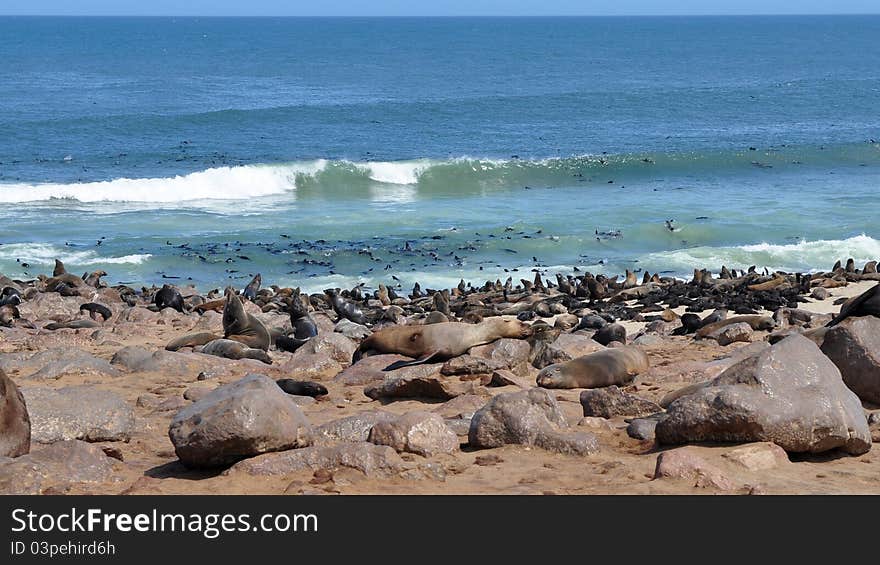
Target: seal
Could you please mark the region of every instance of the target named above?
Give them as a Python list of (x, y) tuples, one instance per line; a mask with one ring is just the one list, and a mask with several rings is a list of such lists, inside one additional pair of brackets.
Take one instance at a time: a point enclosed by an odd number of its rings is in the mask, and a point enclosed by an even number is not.
[(245, 288), (242, 292), (242, 296), (252, 301), (256, 298), (257, 294), (260, 289), (262, 281), (261, 274), (257, 273), (250, 282)]
[(70, 329), (94, 328), (101, 327), (101, 324), (93, 319), (89, 318), (90, 319), (84, 319), (72, 320), (64, 322), (54, 322), (47, 325), (43, 328), (47, 330)]
[(307, 308), (301, 299), (298, 291), (291, 297), (285, 300), (294, 332), (292, 337), (284, 335), (278, 336), (275, 340), (275, 344), (277, 348), (284, 351), (295, 352), (296, 350), (318, 334), (317, 324), (309, 314)]
[(775, 327), (775, 323), (772, 317), (756, 315), (745, 315), (741, 316), (736, 316), (724, 319), (701, 327), (696, 333), (696, 339), (704, 338), (717, 331), (729, 325), (737, 323), (748, 323), (753, 330), (770, 330)]
[(80, 306), (79, 311), (85, 311), (89, 313), (90, 317), (94, 320), (98, 320), (99, 315), (101, 319), (100, 321), (107, 321), (112, 315), (111, 310), (105, 306), (97, 303), (89, 302), (91, 303), (85, 303)]
[(5, 304), (0, 307), (0, 326), (7, 327), (12, 327), (15, 322), (15, 320), (20, 319), (20, 313), (16, 305), (10, 304)]
[(396, 353), (416, 358), (416, 361), (394, 363), (383, 370), (391, 370), (405, 366), (426, 363), (437, 363), (464, 354), (472, 347), (490, 343), (501, 338), (525, 338), (531, 335), (530, 326), (518, 320), (494, 317), (477, 324), (457, 322), (449, 322), (409, 326), (393, 326), (382, 329), (365, 338), (353, 355), (353, 363), (371, 353)]
[(177, 351), (184, 347), (192, 347), (204, 345), (210, 342), (222, 338), (219, 336), (209, 332), (199, 332), (201, 333), (188, 334), (173, 340), (166, 345), (165, 349), (169, 351)]
[(272, 361), (267, 352), (261, 349), (251, 348), (241, 342), (229, 339), (216, 339), (209, 342), (199, 349), (198, 352), (234, 360), (245, 359), (253, 359), (258, 360), (267, 364), (272, 364)]
[(634, 346), (622, 346), (603, 350), (562, 363), (553, 364), (541, 370), (536, 379), (538, 386), (545, 388), (596, 388), (630, 383), (639, 374), (647, 370), (649, 366), (649, 359), (642, 350)]
[(355, 323), (362, 325), (366, 325), (367, 321), (362, 311), (354, 304), (346, 301), (341, 297), (335, 289), (328, 289), (324, 291), (330, 302), (331, 306), (338, 316), (345, 318)]
[(107, 272), (102, 270), (98, 270), (91, 273), (87, 273), (83, 275), (83, 279), (86, 285), (92, 287), (96, 288), (100, 288), (106, 286), (100, 279), (102, 277), (107, 276)]
[(182, 313), (184, 312), (184, 303), (183, 298), (179, 291), (167, 284), (164, 284), (162, 288), (155, 293), (153, 302), (159, 310), (169, 307)]
[(848, 317), (869, 316), (880, 317), (880, 284), (877, 284), (868, 290), (844, 303), (841, 307), (840, 312), (825, 327), (832, 327), (838, 324)]
[(10, 457), (14, 458), (28, 453), (30, 449), (31, 437), (31, 422), (25, 401), (22, 394), (14, 382), (0, 368), (0, 428), (3, 432), (0, 436), (0, 457)]
[(250, 347), (267, 351), (271, 343), (271, 335), (265, 325), (258, 319), (252, 315), (246, 313), (240, 298), (230, 287), (226, 292), (226, 306), (224, 307), (222, 320), (224, 331), (224, 338), (240, 342)]
[(318, 383), (310, 381), (298, 381), (293, 379), (286, 378), (275, 381), (278, 385), (285, 393), (293, 395), (314, 397), (328, 395), (328, 390), (324, 386)]
[(3, 288), (2, 292), (0, 292), (0, 306), (11, 305), (15, 306), (20, 305), (23, 301), (19, 292), (16, 288), (8, 286)]
[(605, 346), (614, 341), (626, 344), (627, 333), (625, 327), (618, 323), (612, 323), (604, 326), (597, 331), (595, 333), (592, 337), (593, 340)]

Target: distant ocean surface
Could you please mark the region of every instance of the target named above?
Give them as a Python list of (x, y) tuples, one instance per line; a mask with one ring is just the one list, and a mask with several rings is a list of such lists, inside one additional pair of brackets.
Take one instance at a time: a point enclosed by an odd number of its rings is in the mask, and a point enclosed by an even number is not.
[(534, 277), (533, 268), (551, 274), (574, 267), (613, 275), (628, 268), (688, 276), (694, 267), (748, 267), (807, 271), (829, 268), (836, 259), (880, 260), (880, 16), (826, 17), (314, 19), (164, 18), (0, 18), (0, 273), (19, 278), (50, 272), (56, 256), (77, 272), (105, 268), (108, 282), (191, 282), (202, 288), (245, 283), (257, 271), (266, 283), (300, 285), (309, 290), (384, 282), (427, 287)]

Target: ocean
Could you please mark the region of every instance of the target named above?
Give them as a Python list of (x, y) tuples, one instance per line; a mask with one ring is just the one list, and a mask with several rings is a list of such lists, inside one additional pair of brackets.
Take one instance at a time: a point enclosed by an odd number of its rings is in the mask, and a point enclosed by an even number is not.
[(689, 276), (694, 268), (749, 267), (798, 271), (827, 270), (836, 259), (880, 260), (880, 234), (876, 220), (880, 167), (880, 16), (802, 17), (490, 18), (86, 18), (0, 17), (0, 272), (19, 279), (50, 272), (57, 256), (74, 272), (105, 269), (109, 284), (174, 282), (208, 288), (245, 284), (258, 271), (266, 284), (297, 285), (309, 291), (383, 282), (408, 290), (418, 280), (423, 288), (524, 278), (582, 269), (614, 275), (628, 269)]

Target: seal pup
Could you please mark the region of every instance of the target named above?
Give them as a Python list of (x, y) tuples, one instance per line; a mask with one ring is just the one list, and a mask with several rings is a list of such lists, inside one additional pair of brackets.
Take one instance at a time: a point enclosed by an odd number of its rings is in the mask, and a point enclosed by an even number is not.
[(262, 280), (261, 278), (261, 274), (257, 273), (250, 282), (245, 288), (242, 292), (242, 296), (243, 296), (249, 300), (254, 301), (260, 288)]
[(15, 306), (20, 305), (23, 301), (20, 294), (18, 290), (12, 287), (7, 286), (3, 288), (2, 293), (0, 293), (0, 306), (11, 305)]
[(402, 367), (424, 363), (438, 363), (463, 354), (474, 346), (487, 344), (501, 338), (525, 338), (531, 335), (530, 326), (516, 319), (494, 317), (477, 324), (450, 322), (409, 326), (393, 326), (384, 328), (365, 338), (353, 355), (353, 363), (371, 353), (396, 353), (417, 359), (413, 361), (401, 361), (388, 366), (383, 370), (391, 370)]
[(848, 317), (869, 316), (880, 317), (880, 282), (861, 294), (851, 299), (842, 305), (840, 311), (825, 327), (832, 327), (838, 324)]
[(626, 344), (627, 334), (625, 327), (618, 323), (612, 323), (604, 326), (598, 330), (596, 332), (592, 337), (593, 340), (604, 346), (606, 346), (613, 341), (619, 342), (625, 345)]
[(7, 304), (0, 306), (0, 326), (7, 327), (12, 327), (17, 319), (20, 319), (20, 313), (16, 305), (10, 304)]
[(98, 270), (91, 273), (85, 273), (83, 277), (82, 277), (86, 285), (95, 288), (101, 288), (107, 286), (99, 279), (102, 277), (107, 276), (107, 272), (102, 270)]
[(295, 351), (313, 337), (317, 336), (318, 332), (317, 325), (313, 318), (309, 314), (297, 290), (293, 296), (286, 299), (287, 306), (294, 332), (292, 337), (284, 335), (276, 337), (275, 344), (278, 349), (291, 352)]
[[(97, 303), (90, 302), (82, 304), (79, 308), (79, 312), (86, 311), (93, 320), (100, 321), (105, 321), (111, 318), (112, 314), (111, 310), (105, 306)], [(99, 315), (101, 319), (98, 320)]]
[(271, 335), (265, 325), (258, 319), (252, 315), (246, 313), (240, 298), (235, 293), (234, 289), (230, 288), (226, 290), (226, 304), (223, 311), (222, 321), (224, 330), (224, 338), (240, 342), (252, 348), (267, 351), (271, 343)]
[(338, 293), (335, 289), (327, 289), (324, 294), (329, 298), (331, 306), (338, 316), (348, 319), (348, 320), (361, 325), (366, 325), (367, 321), (362, 311), (357, 306), (350, 302), (345, 301)]
[(293, 395), (314, 397), (328, 395), (328, 389), (319, 383), (311, 381), (300, 381), (288, 378), (284, 378), (276, 381), (276, 383), (285, 393)]
[(184, 313), (184, 303), (183, 298), (179, 291), (168, 284), (164, 284), (162, 288), (154, 294), (153, 302), (159, 311), (160, 310), (170, 307), (179, 312)]
[(553, 364), (541, 370), (536, 379), (537, 385), (544, 388), (595, 388), (631, 383), (638, 374), (648, 370), (650, 360), (642, 350), (634, 346), (624, 346), (602, 350), (562, 363)]
[(209, 342), (196, 351), (201, 353), (235, 360), (244, 359), (255, 359), (267, 364), (272, 364), (272, 360), (268, 353), (262, 349), (248, 347), (247, 345), (239, 341), (228, 339), (216, 339)]

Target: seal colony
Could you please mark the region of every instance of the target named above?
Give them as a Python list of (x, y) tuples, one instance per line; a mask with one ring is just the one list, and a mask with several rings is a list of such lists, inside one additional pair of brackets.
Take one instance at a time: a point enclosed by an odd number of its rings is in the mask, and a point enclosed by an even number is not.
[[(803, 412), (792, 415), (791, 429), (808, 429), (820, 415), (823, 433), (836, 428), (825, 420), (847, 414), (847, 439), (824, 438), (821, 445), (781, 445), (792, 454), (837, 449), (879, 464), (869, 446), (880, 412), (868, 399), (880, 396), (880, 351), (873, 350), (880, 327), (880, 276), (873, 261), (858, 269), (851, 259), (819, 274), (758, 272), (756, 267), (695, 270), (690, 281), (630, 271), (618, 276), (577, 272), (473, 283), (463, 281), (449, 289), (428, 289), (416, 283), (408, 294), (391, 284), (303, 294), (299, 288), (265, 285), (257, 273), (245, 287), (199, 291), (193, 287), (106, 285), (104, 270), (74, 276), (57, 260), (52, 275), (17, 281), (0, 275), (0, 369), (10, 375), (0, 413), (16, 437), (0, 435), (0, 445), (15, 445), (15, 456), (27, 457), (20, 443), (28, 429), (31, 450), (49, 449), (57, 439), (50, 431), (59, 408), (47, 408), (40, 391), (70, 394), (65, 387), (88, 387), (89, 396), (64, 404), (66, 437), (101, 443), (126, 484), (115, 486), (104, 480), (67, 484), (70, 492), (188, 492), (193, 486), (174, 477), (223, 462), (228, 473), (197, 475), (196, 492), (301, 492), (332, 487), (343, 492), (403, 492), (462, 491), (481, 483), (470, 469), (483, 468), (501, 493), (541, 482), (561, 492), (691, 492), (696, 488), (747, 492), (758, 480), (768, 492), (790, 492), (793, 475), (804, 491), (823, 492), (829, 484), (815, 481), (815, 471), (775, 464), (755, 475), (729, 464), (746, 442), (778, 441), (751, 433), (757, 424), (712, 436), (712, 411), (682, 415), (688, 406), (720, 385), (745, 387), (764, 378), (760, 358), (785, 359), (793, 352), (830, 381), (809, 385), (845, 408), (826, 414), (812, 406), (812, 392), (783, 390)], [(688, 444), (691, 437), (708, 438), (726, 447), (687, 446), (730, 477), (697, 487), (685, 475), (674, 481), (653, 468), (665, 440)], [(131, 418), (109, 441), (92, 437), (91, 403), (112, 399)], [(856, 380), (838, 345), (859, 354), (858, 392), (843, 385)], [(171, 464), (180, 468), (166, 478), (145, 480), (145, 472)], [(880, 478), (864, 478), (855, 491), (880, 493)], [(583, 481), (584, 461), (596, 468), (591, 480)], [(854, 484), (842, 480), (833, 487), (847, 493)], [(237, 414), (261, 414), (256, 420), (237, 421)], [(860, 477), (867, 466), (852, 465), (852, 472)], [(659, 440), (652, 430), (664, 421)], [(332, 478), (309, 483), (311, 475)], [(822, 345), (832, 330), (835, 342)], [(54, 489), (49, 480), (40, 492)]]

